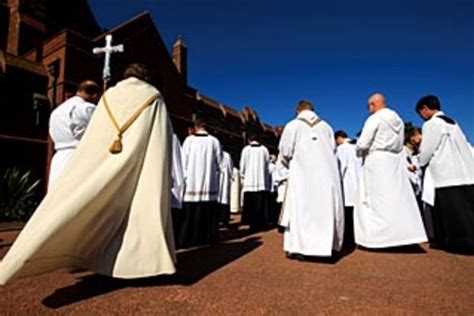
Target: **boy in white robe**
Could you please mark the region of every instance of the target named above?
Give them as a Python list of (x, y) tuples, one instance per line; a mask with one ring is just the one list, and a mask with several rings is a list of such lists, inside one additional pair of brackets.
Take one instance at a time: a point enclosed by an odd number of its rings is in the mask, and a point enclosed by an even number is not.
[(49, 122), (49, 133), (54, 145), (55, 153), (51, 162), (48, 184), (48, 189), (50, 189), (58, 177), (66, 166), (84, 134), (88, 124), (94, 112), (97, 103), (100, 97), (101, 89), (98, 84), (92, 81), (84, 81), (78, 87), (76, 95), (67, 100), (52, 111)]
[(268, 163), (269, 165), (269, 153), (267, 148), (259, 143), (257, 139), (254, 135), (249, 135), (249, 145), (245, 146), (242, 151), (240, 163), (240, 168), (241, 180), (243, 183), (242, 189), (243, 193), (243, 211), (241, 224), (250, 226), (250, 230), (256, 231), (268, 228), (269, 220), (268, 197), (268, 193), (270, 189)]
[(335, 132), (335, 138), (337, 146), (336, 155), (338, 162), (339, 169), (342, 182), (344, 202), (345, 224), (344, 243), (349, 246), (353, 246), (354, 240), (353, 212), (355, 199), (359, 182), (362, 174), (362, 159), (356, 155), (356, 146), (351, 141), (348, 136), (344, 131), (340, 130)]
[(442, 112), (439, 99), (435, 96), (429, 95), (420, 99), (416, 106), (416, 111), (426, 121), (423, 126), (423, 137), (420, 147), (420, 166), (428, 166), (434, 190), (434, 203), (433, 214), (434, 240), (432, 245), (449, 251), (461, 253), (474, 253), (474, 160), (469, 143), (458, 124)]
[(364, 157), (363, 175), (360, 182), (354, 210), (355, 241), (359, 245), (369, 248), (386, 248), (426, 242), (427, 238), (414, 193), (411, 187), (406, 168), (407, 164), (403, 153), (404, 131), (404, 125), (397, 113), (390, 109), (386, 108), (385, 99), (381, 94), (375, 94), (369, 100), (369, 110), (371, 115), (366, 121), (357, 143), (358, 154)]
[(223, 226), (228, 226), (230, 219), (230, 201), (231, 187), (233, 168), (233, 162), (231, 157), (229, 153), (225, 151), (222, 151), (222, 158), (220, 167), (219, 182), (219, 193), (218, 197), (219, 209), (219, 221), (225, 225)]
[(339, 251), (342, 247), (344, 228), (344, 219), (342, 195), (340, 180), (335, 153), (336, 147), (332, 128), (315, 113), (311, 102), (303, 100), (299, 102), (296, 109), (297, 117), (286, 125), (280, 141), (279, 148), (282, 162), (289, 171), (286, 197), (283, 206), (280, 225), (285, 227), (284, 238), (284, 249), (289, 257), (304, 261), (304, 256), (315, 256), (328, 257), (332, 256), (334, 250)]
[(182, 158), (182, 150), (181, 145), (177, 136), (173, 133), (172, 144), (172, 153), (171, 176), (172, 180), (171, 197), (171, 208), (173, 224), (173, 228), (175, 239), (177, 241), (177, 233), (179, 230), (179, 221), (178, 221), (181, 209), (182, 209), (183, 198), (185, 185), (184, 180), (184, 174)]
[(429, 240), (431, 241), (434, 235), (433, 231), (432, 208), (432, 204), (423, 201), (423, 192), (424, 188), (423, 177), (423, 170), (419, 162), (419, 149), (422, 138), (422, 132), (421, 128), (414, 126), (408, 122), (405, 126), (405, 137), (404, 152), (407, 165), (407, 170), (412, 187), (414, 191), (415, 195), (425, 228)]
[(282, 208), (283, 203), (285, 199), (287, 190), (287, 185), (289, 172), (288, 168), (284, 166), (280, 155), (279, 155), (276, 162), (273, 177), (274, 175), (274, 180), (276, 185), (277, 193), (276, 203), (277, 207), (277, 213), (278, 217), (276, 222), (279, 233), (284, 233), (284, 227), (279, 225), (281, 216)]
[(421, 198), (422, 184), (422, 172), (421, 168), (419, 164), (419, 148), (422, 138), (421, 129), (410, 124), (409, 125), (405, 124), (405, 132), (404, 153), (406, 157), (407, 169), (412, 186), (418, 201)]
[[(125, 70), (125, 79), (105, 92), (81, 141), (70, 162), (21, 232), (0, 264), (0, 286), (15, 278), (39, 274), (63, 268), (74, 269), (82, 268), (101, 274), (118, 278), (140, 278), (175, 273), (175, 255), (170, 212), (170, 173), (172, 130), (164, 101), (158, 90), (148, 83), (150, 79), (149, 72), (144, 65), (133, 64)], [(124, 128), (125, 121), (129, 123), (128, 128)]]
[(269, 198), (268, 207), (269, 205), (269, 219), (271, 227), (276, 227), (278, 223), (279, 215), (279, 208), (277, 203), (278, 193), (278, 183), (277, 179), (278, 177), (277, 173), (278, 173), (276, 162), (277, 162), (277, 156), (271, 153), (268, 169), (269, 167), (269, 181), (270, 185)]
[(195, 129), (194, 134), (187, 137), (183, 144), (183, 161), (185, 177), (185, 187), (183, 208), (180, 213), (179, 218), (179, 226), (177, 234), (177, 243), (179, 247), (189, 247), (212, 244), (216, 242), (218, 238), (218, 204), (217, 204), (219, 189), (219, 170), (222, 158), (221, 145), (218, 139), (208, 133), (203, 121), (197, 120), (195, 123)]
[(241, 204), (241, 188), (240, 171), (234, 166), (232, 174), (231, 195), (231, 200), (230, 205), (232, 214), (236, 214), (240, 213), (242, 209)]

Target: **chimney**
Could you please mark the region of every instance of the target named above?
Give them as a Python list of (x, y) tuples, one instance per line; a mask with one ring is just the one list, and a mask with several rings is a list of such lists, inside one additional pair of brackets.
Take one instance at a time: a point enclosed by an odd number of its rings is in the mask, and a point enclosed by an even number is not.
[(7, 46), (6, 51), (11, 54), (16, 55), (22, 55), (38, 46), (45, 38), (47, 32), (47, 28), (45, 23), (36, 18), (34, 13), (28, 13), (28, 9), (35, 10), (46, 10), (46, 1), (39, 1), (29, 2), (25, 0), (8, 0), (7, 5), (9, 9), (9, 20)]
[(187, 48), (181, 36), (179, 36), (173, 46), (173, 52), (172, 57), (177, 69), (181, 76), (183, 83), (187, 84)]
[(20, 5), (20, 0), (8, 0), (8, 6), (10, 11), (9, 20), (9, 26), (8, 33), (7, 46), (6, 51), (11, 54), (18, 55), (20, 35), (20, 22), (21, 22), (19, 9)]

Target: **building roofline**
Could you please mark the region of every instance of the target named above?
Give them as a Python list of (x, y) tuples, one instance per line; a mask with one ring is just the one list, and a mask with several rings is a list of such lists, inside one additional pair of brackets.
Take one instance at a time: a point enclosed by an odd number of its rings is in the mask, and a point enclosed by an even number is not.
[(103, 38), (105, 38), (105, 36), (114, 32), (133, 22), (134, 22), (147, 16), (147, 17), (151, 19), (151, 15), (148, 11), (144, 11), (136, 15), (129, 19), (117, 25), (110, 29), (105, 31), (100, 35), (91, 40), (95, 42)]

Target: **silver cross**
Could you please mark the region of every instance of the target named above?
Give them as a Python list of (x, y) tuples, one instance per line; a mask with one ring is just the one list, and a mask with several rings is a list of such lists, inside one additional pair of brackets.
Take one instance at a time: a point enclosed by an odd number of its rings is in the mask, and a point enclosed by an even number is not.
[(104, 54), (105, 58), (103, 72), (104, 87), (106, 87), (107, 83), (110, 79), (111, 75), (110, 66), (110, 61), (111, 55), (112, 53), (121, 52), (119, 53), (124, 52), (124, 48), (123, 44), (112, 46), (112, 35), (110, 34), (105, 36), (106, 43), (105, 47), (98, 47), (93, 49), (93, 53), (96, 54)]

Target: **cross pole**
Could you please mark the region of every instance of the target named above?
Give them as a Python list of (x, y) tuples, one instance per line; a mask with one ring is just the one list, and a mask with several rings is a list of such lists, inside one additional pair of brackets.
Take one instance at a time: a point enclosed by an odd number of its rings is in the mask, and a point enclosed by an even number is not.
[(93, 53), (96, 54), (104, 54), (105, 56), (104, 66), (103, 71), (103, 83), (104, 91), (106, 90), (108, 82), (109, 82), (111, 77), (110, 64), (110, 60), (112, 53), (121, 52), (119, 53), (124, 52), (124, 48), (123, 44), (112, 46), (112, 36), (113, 35), (109, 34), (105, 36), (106, 43), (105, 47), (101, 47), (93, 48)]

